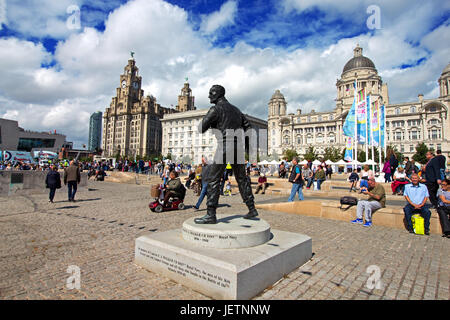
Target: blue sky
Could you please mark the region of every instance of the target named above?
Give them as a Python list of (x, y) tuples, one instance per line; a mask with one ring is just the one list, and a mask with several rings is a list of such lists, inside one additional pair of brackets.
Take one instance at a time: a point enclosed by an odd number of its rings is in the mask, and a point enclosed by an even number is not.
[[(333, 110), (336, 93), (335, 82), (340, 76), (344, 65), (353, 56), (353, 49), (358, 42), (364, 50), (363, 54), (373, 60), (384, 82), (388, 83), (391, 102), (415, 101), (420, 92), (427, 98), (438, 97), (437, 81), (441, 72), (450, 61), (450, 5), (447, 1), (389, 0), (349, 0), (345, 1), (325, 0), (265, 0), (191, 1), (169, 0), (112, 0), (28, 0), (22, 1), (0, 0), (0, 71), (4, 76), (0, 81), (0, 117), (18, 120), (22, 127), (34, 130), (58, 130), (78, 146), (87, 142), (89, 116), (92, 112), (105, 110), (113, 96), (130, 51), (134, 51), (146, 94), (153, 94), (163, 106), (175, 105), (185, 77), (189, 77), (198, 108), (208, 108), (207, 91), (212, 84), (219, 83), (226, 87), (229, 100), (246, 112), (263, 119), (267, 119), (267, 103), (275, 90), (280, 89), (288, 102), (288, 111)], [(367, 10), (374, 5), (379, 9), (380, 28), (370, 29), (367, 22), (371, 15)], [(74, 14), (68, 9), (74, 5), (80, 9), (80, 28), (69, 28), (68, 21)]]

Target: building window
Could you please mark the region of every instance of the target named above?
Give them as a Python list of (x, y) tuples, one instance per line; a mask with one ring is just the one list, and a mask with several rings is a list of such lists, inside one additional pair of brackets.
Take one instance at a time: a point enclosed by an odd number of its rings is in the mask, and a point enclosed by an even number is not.
[(415, 106), (411, 106), (410, 111), (410, 113), (416, 113), (416, 107)]
[(439, 120), (437, 119), (432, 119), (428, 121), (428, 124), (431, 125), (435, 125), (439, 124)]
[(415, 150), (414, 146), (415, 145), (410, 145), (410, 152), (414, 152), (414, 148)]
[(394, 140), (400, 141), (401, 139), (402, 141), (402, 133), (401, 131), (398, 131), (394, 132)]
[(322, 116), (318, 116), (318, 121), (321, 122), (322, 120)]
[(408, 126), (419, 126), (420, 124), (420, 120), (416, 119), (414, 120), (408, 120)]
[(441, 133), (439, 129), (433, 129), (429, 130), (429, 139), (435, 140), (440, 139), (441, 139)]
[(31, 152), (33, 148), (53, 148), (55, 144), (55, 139), (49, 139), (29, 138), (19, 138), (18, 148), (16, 148), (20, 151), (24, 151)]
[(316, 142), (319, 143), (323, 143), (324, 141), (323, 136), (322, 135), (318, 135), (316, 139)]
[(401, 114), (401, 109), (400, 108), (396, 108), (395, 110), (395, 114), (397, 115)]
[(301, 136), (297, 136), (297, 144), (301, 145), (302, 144), (302, 140)]
[(436, 106), (431, 106), (429, 109), (430, 112), (436, 112), (437, 110)]

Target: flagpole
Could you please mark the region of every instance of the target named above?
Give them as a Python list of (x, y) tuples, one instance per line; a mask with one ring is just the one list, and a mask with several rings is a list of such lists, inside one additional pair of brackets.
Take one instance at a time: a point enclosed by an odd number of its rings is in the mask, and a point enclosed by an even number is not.
[[(370, 115), (370, 119), (369, 117), (370, 123), (370, 130), (371, 144), (372, 160), (375, 164), (374, 158), (375, 160), (374, 151), (374, 145), (373, 130), (372, 126), (373, 116), (373, 111), (372, 106), (371, 97), (369, 94), (368, 99), (369, 97)], [(374, 167), (374, 172), (375, 170), (375, 165)]]
[[(368, 157), (369, 135), (368, 129), (369, 125), (367, 117), (367, 106), (366, 104), (365, 109), (366, 114), (365, 117), (366, 124), (365, 129), (366, 129), (365, 146), (366, 158), (366, 162), (368, 161)], [(364, 97), (365, 102), (367, 105), (367, 97)], [(363, 93), (365, 94), (365, 89)]]
[(355, 112), (355, 125), (354, 145), (354, 169), (357, 169), (357, 147), (358, 143), (357, 130), (357, 78), (355, 79), (354, 88), (354, 94)]
[(387, 151), (386, 130), (386, 106), (384, 104), (384, 100), (383, 103), (383, 119), (384, 131), (383, 136), (384, 150), (384, 154), (386, 158), (387, 156)]
[(382, 133), (380, 123), (381, 112), (380, 103), (378, 99), (377, 101), (377, 112), (378, 130), (378, 135), (379, 137), (378, 142), (379, 160), (379, 168), (380, 174), (381, 176), (382, 168), (382, 156), (381, 147), (382, 149), (381, 135)]

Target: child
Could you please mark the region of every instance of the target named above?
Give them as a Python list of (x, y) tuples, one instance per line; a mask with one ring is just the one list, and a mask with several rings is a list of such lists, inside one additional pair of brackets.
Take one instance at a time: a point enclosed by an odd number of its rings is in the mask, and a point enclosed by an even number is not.
[(356, 191), (356, 186), (358, 179), (359, 181), (359, 176), (356, 169), (354, 169), (352, 173), (351, 173), (349, 177), (349, 181), (353, 184), (351, 184), (350, 192), (353, 191), (357, 192)]
[(224, 195), (228, 195), (231, 196), (232, 194), (231, 184), (230, 180), (228, 180), (226, 185), (226, 189), (224, 193)]

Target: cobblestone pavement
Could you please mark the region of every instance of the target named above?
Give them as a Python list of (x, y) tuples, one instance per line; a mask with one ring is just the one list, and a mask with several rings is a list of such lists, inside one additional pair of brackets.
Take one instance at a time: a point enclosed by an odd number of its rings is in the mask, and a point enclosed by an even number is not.
[[(136, 237), (149, 232), (160, 232), (180, 227), (186, 218), (205, 214), (205, 200), (199, 213), (191, 207), (197, 199), (189, 189), (185, 202), (187, 206), (186, 210), (152, 214), (147, 207), (150, 199), (148, 186), (89, 181), (89, 189), (78, 190), (76, 203), (68, 202), (64, 191), (58, 191), (53, 204), (47, 202), (47, 194), (0, 198), (0, 299), (210, 299), (205, 296), (164, 277), (141, 268), (134, 264), (134, 245)], [(271, 228), (307, 234), (313, 239), (313, 258), (302, 267), (294, 271), (260, 294), (257, 299), (450, 299), (449, 288), (450, 264), (450, 240), (437, 235), (421, 236), (410, 234), (405, 231), (378, 226), (368, 228), (344, 222), (270, 211), (260, 210), (260, 216), (271, 224)], [(246, 208), (238, 194), (231, 197), (221, 197), (218, 213), (245, 214)], [(70, 275), (67, 270), (70, 265), (77, 265), (81, 271), (81, 289), (67, 289), (66, 282)], [(366, 269), (372, 265), (377, 265), (381, 273), (381, 288), (369, 289), (367, 285), (373, 277)], [(274, 196), (257, 194), (256, 201), (268, 200)]]

